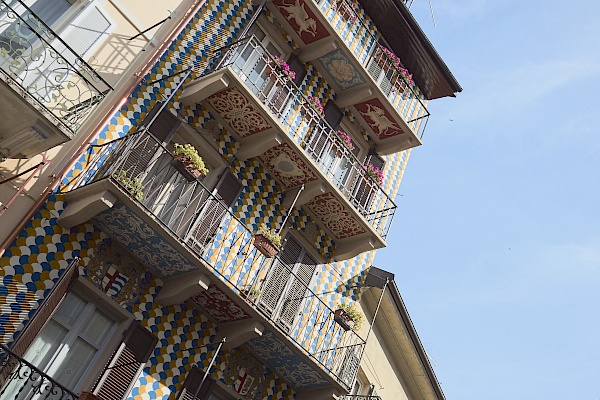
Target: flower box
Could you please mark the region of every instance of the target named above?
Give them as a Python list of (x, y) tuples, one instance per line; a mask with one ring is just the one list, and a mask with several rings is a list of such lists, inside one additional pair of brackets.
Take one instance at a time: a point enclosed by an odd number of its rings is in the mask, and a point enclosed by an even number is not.
[(195, 169), (194, 164), (186, 156), (179, 154), (181, 155), (175, 155), (173, 160), (172, 160), (171, 164), (189, 183), (203, 176), (202, 172)]
[(280, 250), (277, 246), (273, 244), (271, 240), (261, 233), (254, 234), (254, 239), (253, 243), (256, 248), (267, 258), (271, 258), (278, 254)]
[(345, 331), (348, 331), (354, 329), (355, 323), (355, 322), (342, 308), (338, 309), (334, 312), (334, 321), (338, 323)]

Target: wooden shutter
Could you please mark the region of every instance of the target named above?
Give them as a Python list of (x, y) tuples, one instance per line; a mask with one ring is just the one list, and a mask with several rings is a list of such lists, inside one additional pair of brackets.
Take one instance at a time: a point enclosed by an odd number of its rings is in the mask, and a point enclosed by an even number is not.
[(162, 104), (159, 100), (146, 116), (140, 125), (138, 131), (148, 128), (148, 132), (152, 134), (157, 139), (164, 144), (166, 144), (170, 142), (181, 123), (177, 116), (169, 111), (166, 106), (161, 110)]
[(35, 312), (33, 316), (29, 321), (13, 343), (11, 349), (14, 353), (22, 357), (27, 349), (49, 319), (63, 299), (71, 286), (78, 276), (78, 266), (80, 258), (76, 257), (69, 265), (65, 271), (61, 276), (49, 294)]
[(372, 149), (369, 152), (366, 163), (364, 164), (369, 164), (369, 163), (373, 165), (381, 170), (383, 170), (383, 169), (385, 165), (385, 160), (380, 156)]
[[(205, 372), (201, 370), (195, 365), (189, 372), (183, 384), (183, 387), (176, 399), (179, 400), (206, 400), (216, 384), (216, 381), (208, 375), (199, 390), (198, 387), (202, 381)], [(194, 395), (198, 389), (198, 392), (196, 396)]]
[(223, 218), (229, 209), (238, 199), (243, 186), (230, 171), (225, 171), (217, 185), (213, 193), (214, 197), (210, 196), (202, 207), (195, 222), (188, 236), (187, 241), (195, 250), (201, 253), (217, 232)]
[(287, 62), (291, 70), (295, 72), (295, 77), (293, 81), (297, 86), (300, 86), (303, 80), (307, 73), (303, 63), (302, 63), (297, 55), (292, 54)]
[[(79, 57), (83, 58), (86, 53), (91, 50), (94, 45), (101, 39), (107, 37), (111, 25), (110, 21), (96, 5), (91, 5), (83, 11), (84, 15), (68, 25), (60, 36)], [(73, 62), (76, 60), (68, 60)]]
[(134, 320), (126, 333), (123, 341), (119, 347), (113, 354), (110, 359), (95, 386), (93, 393), (103, 400), (119, 400), (124, 398), (131, 390), (138, 376), (154, 350), (158, 341), (154, 334), (145, 328), (138, 322)]
[(352, 383), (358, 371), (360, 363), (360, 359), (356, 353), (357, 349), (356, 346), (349, 346), (342, 349), (345, 353), (343, 362), (340, 364), (340, 368), (338, 374), (339, 378), (348, 386), (352, 385)]
[(344, 116), (343, 112), (333, 101), (329, 100), (326, 104), (324, 108), (325, 120), (334, 130), (337, 130)]

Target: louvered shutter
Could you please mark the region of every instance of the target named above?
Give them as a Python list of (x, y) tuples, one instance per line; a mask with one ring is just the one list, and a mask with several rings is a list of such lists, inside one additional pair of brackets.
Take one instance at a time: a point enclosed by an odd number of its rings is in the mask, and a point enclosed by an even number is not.
[(242, 185), (231, 172), (225, 171), (213, 192), (214, 196), (210, 196), (202, 207), (195, 222), (192, 227), (188, 236), (187, 241), (195, 250), (201, 253), (217, 232), (223, 218), (229, 209), (237, 200), (242, 189)]
[(290, 330), (307, 297), (307, 288), (312, 278), (317, 264), (308, 254), (304, 254), (300, 262), (296, 264), (294, 271), (294, 275), (290, 277), (290, 281), (285, 295), (282, 300), (281, 308), (279, 313), (278, 322), (285, 330)]
[(370, 164), (369, 163), (373, 165), (381, 170), (383, 170), (385, 165), (385, 160), (380, 156), (372, 149), (371, 149), (367, 158), (366, 164)]
[(307, 73), (303, 63), (302, 63), (297, 55), (292, 54), (287, 62), (291, 70), (295, 72), (295, 77), (293, 81), (297, 86), (300, 86), (303, 80)]
[(356, 353), (357, 348), (353, 346), (349, 346), (342, 349), (345, 353), (343, 362), (340, 365), (339, 372), (338, 374), (342, 381), (348, 386), (351, 386), (358, 371), (360, 363), (360, 359)]
[[(60, 36), (74, 52), (82, 58), (100, 40), (108, 36), (108, 32), (111, 26), (111, 22), (96, 5), (91, 5), (83, 11), (84, 15), (68, 25)], [(68, 61), (75, 63), (75, 60)]]
[(96, 384), (93, 393), (103, 400), (118, 400), (123, 399), (129, 393), (137, 378), (156, 346), (158, 339), (150, 331), (145, 328), (137, 321), (133, 321), (126, 333), (123, 341), (119, 347), (113, 354)]
[(343, 112), (333, 101), (329, 100), (326, 104), (324, 108), (325, 120), (334, 130), (337, 130), (344, 116)]
[[(207, 376), (199, 391), (198, 389), (205, 372), (201, 370), (195, 365), (189, 372), (183, 384), (183, 388), (177, 396), (177, 400), (206, 400), (208, 396), (216, 384), (216, 381), (207, 375)], [(197, 390), (198, 390), (197, 396), (195, 395)]]
[(48, 296), (44, 300), (12, 345), (11, 350), (17, 355), (22, 356), (45, 324), (50, 318), (58, 306), (65, 296), (71, 286), (78, 276), (78, 266), (80, 258), (76, 257), (69, 265), (65, 271), (58, 280)]
[(177, 116), (169, 111), (166, 106), (161, 110), (163, 103), (158, 101), (146, 116), (138, 128), (138, 132), (148, 127), (148, 132), (152, 134), (156, 139), (164, 144), (166, 144), (170, 142), (181, 123)]

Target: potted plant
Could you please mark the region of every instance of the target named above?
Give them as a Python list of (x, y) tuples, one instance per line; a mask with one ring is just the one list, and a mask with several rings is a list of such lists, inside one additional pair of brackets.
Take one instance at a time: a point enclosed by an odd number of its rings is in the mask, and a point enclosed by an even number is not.
[(254, 239), (253, 244), (265, 257), (270, 258), (274, 257), (275, 255), (279, 253), (281, 244), (281, 236), (273, 229), (269, 229), (263, 222), (259, 226), (258, 232), (254, 235)]
[(365, 165), (365, 169), (366, 169), (368, 175), (372, 177), (380, 186), (383, 184), (383, 172), (378, 168), (372, 164), (371, 165), (370, 163)]
[(120, 170), (113, 176), (136, 200), (141, 201), (143, 198), (144, 193), (143, 192), (144, 187), (141, 182), (140, 178), (132, 178), (128, 177), (125, 170)]
[[(295, 71), (291, 70), (291, 67), (282, 59), (280, 57), (272, 55), (265, 59), (267, 62), (267, 66), (275, 70), (282, 71), (289, 79), (293, 81), (296, 75)], [(266, 72), (269, 73), (269, 71)]]
[(242, 296), (243, 297), (250, 301), (256, 300), (260, 294), (261, 293), (259, 289), (254, 285), (247, 285), (242, 288), (241, 292)]
[(395, 73), (392, 77), (392, 83), (396, 91), (400, 93), (404, 93), (407, 84), (412, 86), (414, 83), (412, 76), (407, 69), (403, 67), (402, 63), (399, 57), (395, 55), (392, 51), (383, 46), (379, 46), (375, 54), (375, 61), (381, 66), (383, 70), (391, 70)]
[(173, 152), (174, 158), (172, 165), (190, 182), (202, 176), (206, 175), (210, 171), (206, 168), (205, 164), (195, 148), (190, 144), (181, 145), (175, 142)]
[(337, 130), (336, 134), (342, 141), (342, 142), (345, 146), (347, 148), (351, 151), (355, 149), (350, 136), (345, 132), (341, 130)]
[(308, 96), (307, 99), (310, 105), (318, 112), (321, 117), (324, 117), (324, 108), (320, 101), (317, 97), (313, 96)]
[(337, 308), (334, 313), (334, 321), (338, 323), (345, 331), (351, 330), (359, 330), (362, 324), (363, 318), (362, 313), (353, 304), (339, 303)]

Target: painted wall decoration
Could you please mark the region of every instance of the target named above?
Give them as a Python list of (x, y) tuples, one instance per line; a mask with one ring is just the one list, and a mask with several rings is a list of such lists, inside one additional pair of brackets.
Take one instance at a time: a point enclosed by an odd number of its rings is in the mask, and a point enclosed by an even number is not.
[(385, 107), (377, 97), (372, 99), (355, 105), (354, 106), (367, 123), (375, 135), (382, 140), (404, 133), (402, 129), (394, 119), (389, 111)]
[(297, 152), (292, 149), (288, 144), (284, 143), (268, 150), (259, 157), (280, 182), (287, 188), (291, 188), (317, 180), (317, 176), (299, 156)]
[(329, 192), (315, 197), (307, 203), (307, 206), (315, 215), (339, 240), (364, 233), (366, 232), (358, 223), (346, 208), (331, 192)]
[(305, 44), (310, 44), (328, 36), (329, 34), (323, 25), (322, 25), (307, 4), (305, 4), (305, 0), (276, 0), (273, 3), (288, 22), (294, 31), (295, 31)]
[(215, 320), (220, 323), (236, 321), (252, 318), (247, 313), (221, 290), (216, 286), (211, 284), (208, 289), (197, 294), (191, 297), (191, 301), (198, 306), (201, 311), (206, 313)]
[(214, 94), (206, 100), (220, 115), (239, 136), (243, 138), (272, 128), (271, 126), (252, 103), (236, 88), (230, 88)]
[(366, 81), (349, 59), (345, 55), (341, 50), (336, 50), (319, 58), (318, 61), (321, 65), (328, 73), (340, 90), (350, 89), (365, 83)]

